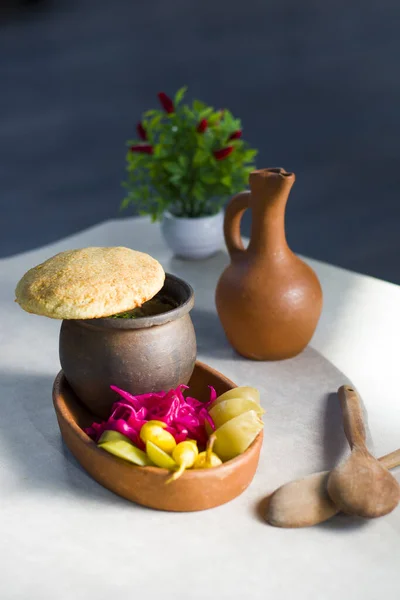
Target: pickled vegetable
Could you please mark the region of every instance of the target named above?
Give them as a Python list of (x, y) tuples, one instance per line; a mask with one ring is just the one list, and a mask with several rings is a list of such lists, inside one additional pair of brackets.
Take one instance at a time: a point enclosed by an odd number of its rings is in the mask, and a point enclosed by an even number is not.
[(211, 405), (213, 407), (220, 402), (226, 400), (234, 398), (243, 398), (247, 399), (252, 400), (258, 404), (260, 404), (260, 396), (259, 391), (255, 388), (248, 386), (240, 386), (227, 391), (219, 396), (214, 401)]
[(162, 429), (166, 429), (167, 428), (167, 424), (164, 421), (152, 419), (146, 422), (148, 423), (145, 424), (149, 424), (161, 427)]
[(129, 442), (127, 439), (123, 440), (116, 440), (108, 441), (99, 444), (100, 448), (120, 458), (139, 466), (148, 466), (153, 464), (147, 454)]
[(215, 431), (216, 439), (214, 446), (215, 453), (220, 457), (223, 462), (231, 459), (246, 451), (253, 441), (263, 428), (263, 422), (254, 410), (250, 410), (238, 416), (233, 418), (226, 422)]
[(171, 470), (176, 469), (178, 465), (176, 463), (171, 456), (158, 447), (157, 445), (150, 441), (146, 441), (146, 451), (149, 459), (157, 466), (161, 468)]
[(189, 438), (183, 441), (194, 444), (194, 445), (197, 450), (197, 441), (192, 439), (189, 439)]
[(141, 439), (145, 444), (149, 441), (153, 443), (166, 453), (170, 455), (176, 446), (176, 442), (174, 436), (164, 429), (168, 426), (163, 422), (154, 420), (150, 420), (141, 427), (140, 434)]
[(170, 483), (176, 480), (183, 474), (186, 469), (191, 468), (194, 464), (198, 455), (197, 445), (193, 444), (193, 441), (186, 441), (179, 443), (173, 451), (172, 456), (178, 466), (178, 470), (165, 482)]
[(216, 399), (216, 393), (213, 387), (209, 385), (209, 401), (203, 402), (183, 392), (188, 386), (180, 385), (168, 391), (151, 392), (135, 396), (112, 384), (111, 389), (117, 393), (119, 397), (113, 404), (110, 416), (103, 422), (93, 422), (91, 426), (84, 429), (85, 433), (97, 443), (104, 430), (114, 430), (128, 437), (133, 444), (141, 449), (145, 449), (145, 444), (140, 437), (140, 430), (146, 422), (153, 421), (161, 427), (166, 429), (174, 438), (177, 443), (190, 439), (194, 439), (202, 446), (206, 445), (208, 437), (204, 423), (209, 422), (213, 430), (213, 424), (208, 412), (208, 407)]
[(221, 465), (222, 463), (221, 459), (212, 451), (214, 444), (216, 440), (216, 436), (213, 432), (208, 441), (206, 451), (200, 452), (193, 466), (194, 469), (202, 469), (216, 467)]
[(213, 452), (211, 454), (210, 459), (207, 459), (207, 455), (206, 451), (199, 452), (199, 454), (193, 466), (194, 469), (203, 469), (215, 467), (219, 466), (223, 464), (221, 459)]
[[(253, 400), (242, 397), (238, 397), (220, 401), (210, 409), (209, 413), (217, 429), (226, 422), (235, 417), (250, 410), (254, 410), (260, 417), (265, 412), (259, 404)], [(206, 429), (210, 432), (208, 424), (206, 424)]]
[(106, 442), (121, 441), (127, 441), (131, 443), (128, 437), (116, 431), (111, 430), (107, 430), (102, 433), (102, 434), (98, 442), (98, 446), (99, 445)]

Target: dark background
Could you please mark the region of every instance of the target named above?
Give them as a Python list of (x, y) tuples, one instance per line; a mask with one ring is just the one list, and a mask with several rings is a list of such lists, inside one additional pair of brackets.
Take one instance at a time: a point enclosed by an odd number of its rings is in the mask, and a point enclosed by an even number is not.
[(162, 90), (172, 95), (183, 83), (189, 85), (189, 98), (195, 96), (217, 107), (227, 106), (243, 121), (245, 138), (260, 151), (257, 167), (280, 166), (295, 172), (298, 178), (288, 203), (287, 232), (289, 243), (296, 252), (400, 283), (400, 116), (400, 2), (392, 1), (248, 0), (244, 2), (221, 0), (63, 0), (24, 2), (1, 2), (0, 51), (0, 256), (4, 257), (42, 245), (109, 218), (121, 216), (117, 211), (124, 192), (119, 185), (124, 176), (125, 140), (131, 136), (142, 111), (157, 104), (156, 93)]

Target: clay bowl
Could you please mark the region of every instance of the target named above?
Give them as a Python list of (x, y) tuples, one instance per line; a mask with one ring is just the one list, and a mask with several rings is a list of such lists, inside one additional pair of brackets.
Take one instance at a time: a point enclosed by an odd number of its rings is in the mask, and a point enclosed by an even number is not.
[[(89, 426), (96, 418), (78, 399), (61, 371), (55, 379), (53, 390), (53, 401), (61, 433), (66, 445), (81, 465), (97, 482), (117, 494), (133, 502), (156, 509), (171, 511), (196, 511), (208, 509), (226, 503), (241, 494), (250, 484), (257, 468), (263, 435), (261, 432), (246, 452), (216, 468), (185, 472), (180, 479), (168, 485), (165, 482), (170, 473), (166, 470), (155, 467), (137, 467), (102, 450), (83, 432), (82, 428)], [(189, 383), (191, 394), (200, 399), (206, 400), (209, 396), (209, 385), (214, 386), (218, 394), (233, 388), (235, 384), (218, 372), (197, 360), (195, 368)]]
[(189, 313), (194, 304), (194, 294), (191, 286), (181, 279), (171, 274), (166, 274), (165, 284), (160, 293), (170, 299), (175, 308), (162, 314), (134, 319), (124, 319), (106, 318), (82, 320), (64, 320), (61, 326), (59, 344), (59, 354), (61, 367), (70, 385), (82, 402), (96, 415), (106, 418), (115, 399), (115, 395), (110, 389), (111, 384), (126, 389), (135, 394), (174, 388), (181, 384), (187, 384), (192, 374), (196, 358), (196, 339), (193, 324)]

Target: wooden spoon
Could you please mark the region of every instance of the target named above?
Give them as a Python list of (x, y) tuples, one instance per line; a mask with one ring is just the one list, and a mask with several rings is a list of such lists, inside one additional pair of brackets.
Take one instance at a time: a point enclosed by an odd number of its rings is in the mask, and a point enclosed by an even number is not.
[(351, 386), (341, 386), (338, 391), (338, 395), (341, 405), (344, 424), (344, 430), (352, 451), (349, 457), (329, 474), (327, 485), (327, 491), (336, 506), (345, 513), (370, 518), (382, 516), (391, 512), (398, 505), (400, 498), (400, 486), (396, 480), (369, 452), (366, 446), (366, 437), (359, 396)]
[[(329, 471), (325, 471), (310, 475), (298, 480), (285, 484), (275, 491), (269, 498), (265, 518), (269, 524), (279, 527), (296, 528), (310, 526), (326, 521), (339, 512), (339, 508), (331, 500), (327, 492), (326, 487)], [(385, 468), (390, 469), (400, 465), (400, 449), (382, 457), (378, 460)]]

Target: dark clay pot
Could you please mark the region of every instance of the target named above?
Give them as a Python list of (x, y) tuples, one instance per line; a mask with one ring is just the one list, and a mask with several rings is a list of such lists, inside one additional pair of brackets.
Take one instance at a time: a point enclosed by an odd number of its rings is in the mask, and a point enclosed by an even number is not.
[(189, 313), (194, 304), (194, 294), (191, 286), (174, 275), (166, 274), (165, 284), (162, 290), (163, 295), (171, 299), (177, 307), (162, 314), (134, 319), (123, 319), (107, 318), (83, 320), (64, 320), (61, 325), (59, 345), (60, 364), (69, 383), (82, 402), (93, 412), (104, 419), (109, 416), (111, 406), (118, 396), (110, 389), (110, 385), (115, 385), (134, 394), (171, 389), (180, 384), (187, 384), (192, 374), (196, 358), (196, 340), (193, 324)]

